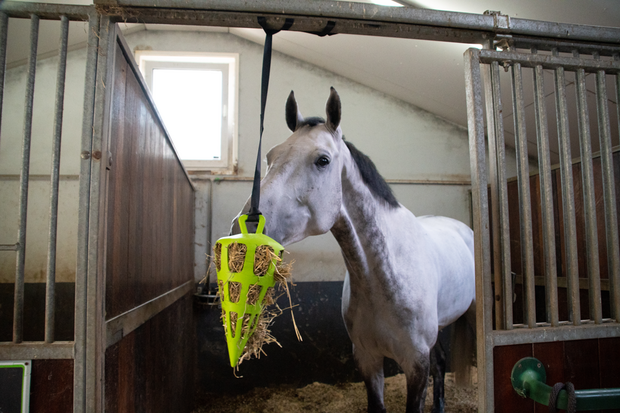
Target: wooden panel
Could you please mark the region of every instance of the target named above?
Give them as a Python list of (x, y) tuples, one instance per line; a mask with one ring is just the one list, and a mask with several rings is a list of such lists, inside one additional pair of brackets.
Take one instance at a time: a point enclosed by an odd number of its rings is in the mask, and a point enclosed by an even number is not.
[[(123, 40), (118, 39), (114, 57), (109, 145), (111, 161), (107, 169), (108, 187), (107, 195), (105, 305), (106, 321), (116, 317), (193, 280), (194, 204), (193, 188), (185, 171), (177, 157), (153, 108), (134, 63), (123, 50)], [(138, 328), (105, 350), (105, 411), (122, 412), (188, 412), (192, 409), (195, 356), (195, 345), (191, 294), (187, 294), (151, 318)]]
[[(533, 356), (543, 363), (547, 377), (546, 383), (550, 385), (559, 382), (563, 382), (564, 358), (564, 342), (550, 342), (548, 343), (538, 343), (533, 345)], [(535, 413), (546, 413), (550, 410), (548, 407), (537, 403), (535, 403)]]
[[(616, 338), (600, 339), (599, 342), (599, 357), (600, 379), (600, 388), (620, 388), (620, 357), (617, 356), (620, 349), (620, 337), (614, 337)], [(620, 408), (617, 409), (604, 411), (606, 413), (620, 413)]]
[(494, 365), (494, 388), (495, 412), (508, 413), (525, 413), (534, 411), (534, 401), (520, 397), (513, 389), (510, 378), (513, 367), (517, 361), (524, 357), (532, 357), (532, 344), (524, 344), (520, 345), (495, 347), (493, 359)]
[(73, 360), (33, 360), (32, 369), (30, 404), (30, 412), (35, 413), (64, 413), (73, 411)]
[(119, 315), (176, 287), (193, 278), (193, 189), (169, 142), (129, 61), (118, 46), (116, 53), (114, 72), (114, 88), (110, 129), (110, 149), (112, 160), (108, 173), (109, 182), (108, 200), (106, 299), (106, 320)]
[(190, 412), (193, 407), (195, 356), (195, 338), (192, 317), (192, 298), (191, 294), (184, 297), (114, 345), (106, 350), (106, 411), (115, 412)]
[(591, 340), (569, 341), (564, 342), (565, 352), (564, 381), (569, 381), (573, 383), (576, 389), (583, 389), (596, 388), (600, 387), (599, 370), (598, 339)]

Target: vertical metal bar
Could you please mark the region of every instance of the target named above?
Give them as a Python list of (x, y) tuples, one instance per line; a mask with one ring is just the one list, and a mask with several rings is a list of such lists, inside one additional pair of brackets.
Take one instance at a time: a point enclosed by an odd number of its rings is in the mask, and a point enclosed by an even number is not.
[[(86, 295), (87, 310), (86, 337), (86, 379), (85, 396), (87, 412), (104, 412), (105, 389), (104, 387), (105, 377), (104, 367), (105, 363), (105, 289), (105, 248), (106, 230), (105, 207), (106, 177), (102, 172), (102, 163), (96, 159), (91, 162), (90, 181), (90, 197), (88, 253), (88, 279)], [(108, 106), (113, 88), (105, 85), (111, 85), (110, 72), (114, 66), (116, 39), (116, 26), (107, 15), (100, 17), (99, 48), (93, 121), (92, 153), (106, 150), (107, 139), (106, 135)]]
[[(1, 129), (2, 119), (2, 110), (3, 104), (4, 86), (5, 81), (6, 61), (6, 49), (7, 43), (8, 21), (8, 15), (0, 11), (0, 129)], [(1, 130), (0, 131), (0, 144), (1, 142)]]
[(39, 17), (33, 14), (31, 18), (29, 67), (26, 86), (24, 114), (24, 132), (22, 154), (22, 165), (20, 181), (20, 208), (18, 218), (19, 225), (18, 234), (18, 245), (16, 257), (16, 273), (14, 301), (13, 343), (21, 343), (23, 340), (23, 317), (24, 295), (24, 281), (26, 238), (28, 194), (31, 138), (32, 126), (34, 89), (35, 83), (39, 21)]
[[(610, 288), (612, 317), (618, 322), (620, 318), (620, 251), (618, 231), (618, 223), (616, 205), (616, 197), (613, 160), (610, 125), (606, 89), (605, 72), (599, 71), (596, 75), (596, 84), (597, 106), (601, 157), (602, 177), (604, 191), (605, 218), (608, 261), (608, 275), (610, 283)], [(616, 74), (616, 98), (620, 100), (620, 74)], [(620, 105), (618, 109), (618, 120), (620, 124)], [(616, 54), (615, 59), (620, 60)]]
[(85, 76), (83, 115), (81, 151), (82, 155), (80, 168), (78, 227), (78, 243), (75, 292), (75, 343), (74, 366), (74, 398), (73, 409), (74, 413), (86, 413), (86, 388), (87, 384), (86, 357), (87, 295), (88, 278), (89, 226), (91, 166), (92, 160), (91, 156), (93, 135), (95, 91), (99, 41), (99, 15), (93, 12), (89, 17), (88, 34), (88, 45)]
[[(587, 94), (584, 69), (577, 69), (576, 74), (576, 85), (579, 139), (580, 144), (581, 158), (582, 183), (584, 206), (586, 253), (586, 259), (588, 271), (589, 287), (589, 300), (590, 318), (598, 324), (602, 322), (602, 314), (600, 284), (600, 269), (598, 255), (598, 240), (596, 216), (596, 203), (594, 191), (594, 182), (589, 118), (586, 98)], [(573, 54), (578, 58), (578, 52)]]
[[(565, 268), (567, 280), (569, 317), (574, 325), (581, 325), (581, 319), (579, 297), (578, 262), (574, 197), (571, 154), (565, 81), (564, 67), (560, 67), (555, 70), (555, 89), (560, 159), (561, 189), (562, 197), (565, 251)], [(558, 56), (558, 51), (554, 48), (553, 55)]]
[(530, 328), (536, 327), (535, 286), (532, 222), (529, 165), (525, 117), (525, 112), (521, 64), (515, 63), (512, 67), (513, 116), (515, 124), (515, 145), (517, 157), (517, 167), (519, 202), (522, 267), (524, 271), (524, 286), (526, 299), (525, 314), (525, 320)]
[(61, 34), (60, 41), (59, 62), (57, 76), (55, 107), (54, 133), (52, 145), (52, 154), (51, 179), (50, 186), (51, 190), (50, 201), (50, 217), (48, 251), (46, 291), (45, 328), (45, 342), (50, 343), (54, 341), (55, 314), (55, 279), (56, 257), (58, 212), (59, 180), (60, 156), (62, 129), (62, 122), (64, 103), (64, 96), (67, 54), (67, 46), (69, 22), (67, 16), (61, 16)]
[(505, 146), (500, 85), (499, 62), (492, 62), (483, 72), (485, 89), (487, 116), (487, 128), (489, 147), (489, 158), (491, 195), (493, 234), (494, 266), (496, 329), (513, 329), (512, 290), (510, 246), (510, 234), (508, 213), (507, 184), (505, 161)]
[(468, 128), (472, 182), (473, 222), (475, 238), (476, 286), (477, 304), (476, 308), (477, 328), (477, 357), (478, 365), (483, 367), (478, 369), (478, 384), (479, 388), (478, 411), (489, 412), (494, 404), (493, 385), (493, 349), (492, 342), (487, 337), (492, 331), (492, 303), (491, 288), (489, 219), (487, 185), (487, 177), (485, 153), (485, 138), (482, 97), (482, 85), (479, 56), (479, 49), (468, 49), (464, 55), (464, 63), (466, 86), (466, 97), (468, 116)]
[(489, 182), (491, 201), (491, 208), (490, 212), (491, 220), (493, 255), (492, 259), (493, 265), (494, 293), (495, 325), (496, 329), (505, 329), (503, 301), (504, 303), (502, 284), (502, 273), (501, 248), (500, 241), (501, 237), (500, 226), (500, 214), (498, 182), (498, 166), (496, 126), (497, 118), (496, 120), (493, 93), (493, 89), (491, 83), (491, 73), (497, 62), (493, 62), (489, 65), (484, 65), (481, 70), (485, 92), (488, 149), (489, 153)]
[(553, 195), (548, 125), (544, 89), (544, 78), (542, 65), (538, 65), (533, 70), (534, 89), (534, 103), (538, 150), (539, 176), (541, 199), (541, 212), (543, 247), (543, 256), (545, 276), (545, 296), (547, 321), (553, 326), (559, 326), (557, 283), (557, 270), (555, 244), (555, 233), (553, 203)]

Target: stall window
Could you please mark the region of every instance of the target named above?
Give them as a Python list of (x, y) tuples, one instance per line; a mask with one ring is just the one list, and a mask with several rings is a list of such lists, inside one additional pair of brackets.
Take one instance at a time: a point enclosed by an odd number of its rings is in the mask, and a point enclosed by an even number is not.
[(154, 99), (155, 103), (178, 154), (187, 169), (193, 171), (208, 171), (222, 173), (234, 173), (237, 157), (237, 138), (238, 54), (219, 54), (141, 51), (136, 51), (136, 58)]

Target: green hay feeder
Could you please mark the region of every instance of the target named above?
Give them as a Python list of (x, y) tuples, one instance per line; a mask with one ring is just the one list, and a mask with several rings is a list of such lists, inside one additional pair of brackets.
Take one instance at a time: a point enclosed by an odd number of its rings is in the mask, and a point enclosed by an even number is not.
[(222, 306), (222, 319), (225, 331), (231, 367), (236, 367), (250, 338), (256, 329), (264, 304), (265, 297), (269, 289), (274, 287), (275, 283), (274, 273), (278, 260), (284, 248), (278, 243), (262, 233), (265, 225), (265, 218), (260, 214), (257, 229), (255, 234), (248, 233), (246, 225), (247, 215), (241, 215), (238, 220), (242, 234), (222, 238), (217, 241), (215, 248), (215, 259), (219, 290)]

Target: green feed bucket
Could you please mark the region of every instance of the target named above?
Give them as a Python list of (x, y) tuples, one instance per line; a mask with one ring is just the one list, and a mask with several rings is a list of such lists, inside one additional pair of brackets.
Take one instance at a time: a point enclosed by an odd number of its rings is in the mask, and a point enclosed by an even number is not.
[(265, 225), (265, 218), (260, 214), (257, 230), (255, 234), (248, 233), (246, 225), (247, 215), (241, 215), (238, 220), (242, 234), (222, 238), (217, 241), (215, 248), (215, 259), (220, 296), (222, 304), (222, 319), (225, 331), (231, 367), (236, 367), (248, 341), (256, 329), (264, 304), (265, 297), (269, 288), (273, 288), (275, 284), (274, 272), (277, 264), (277, 260), (284, 248), (278, 243), (262, 233)]

